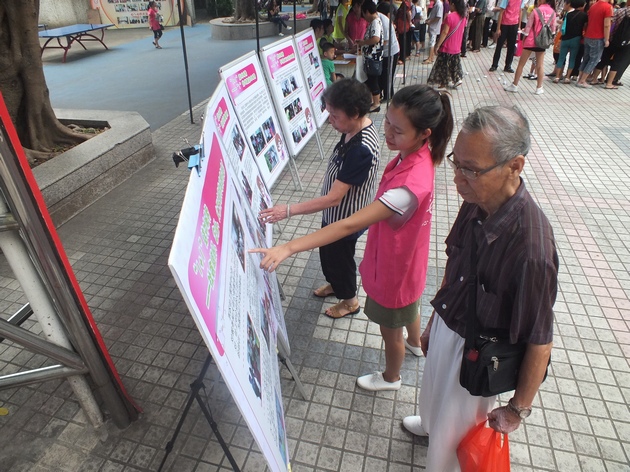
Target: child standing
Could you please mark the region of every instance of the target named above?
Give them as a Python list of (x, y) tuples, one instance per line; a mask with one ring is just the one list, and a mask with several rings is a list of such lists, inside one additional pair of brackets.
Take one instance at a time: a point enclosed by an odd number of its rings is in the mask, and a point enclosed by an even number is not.
[(327, 85), (331, 85), (336, 79), (334, 60), (335, 56), (335, 48), (333, 44), (329, 43), (325, 43), (322, 47), (323, 52), (322, 59), (322, 67), (324, 72)]
[(149, 28), (153, 31), (154, 37), (153, 45), (158, 49), (163, 49), (159, 44), (159, 40), (162, 36), (162, 31), (163, 27), (160, 23), (160, 16), (158, 12), (158, 7), (156, 1), (150, 1), (148, 4), (148, 8)]
[[(359, 269), (367, 298), (364, 311), (368, 318), (378, 324), (385, 344), (386, 367), (384, 371), (358, 377), (357, 386), (370, 391), (399, 390), (402, 383), (400, 372), (406, 349), (420, 357), (420, 334), (419, 301), (426, 282), (432, 210), (435, 167), (442, 162), (453, 128), (453, 120), (450, 101), (447, 94), (442, 94), (425, 85), (415, 85), (403, 88), (394, 95), (385, 119), (385, 135), (388, 148), (400, 152), (386, 167), (374, 202), (345, 219), (336, 222), (308, 235), (269, 249), (254, 249), (250, 251), (264, 254), (259, 267), (269, 271), (275, 270), (278, 264), (293, 254), (330, 243), (369, 226), (364, 257)], [(403, 327), (407, 327), (408, 339), (403, 337)]]

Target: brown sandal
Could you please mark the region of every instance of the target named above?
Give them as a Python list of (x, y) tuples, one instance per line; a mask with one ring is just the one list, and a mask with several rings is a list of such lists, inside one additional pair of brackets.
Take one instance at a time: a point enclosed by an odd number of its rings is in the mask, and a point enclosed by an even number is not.
[[(345, 301), (341, 301), (328, 309), (325, 313), (329, 318), (338, 319), (350, 315), (354, 315), (360, 312), (360, 307), (358, 301), (355, 306), (348, 305)], [(348, 311), (348, 313), (342, 314), (340, 313), (340, 309), (344, 309)]]
[(333, 296), (335, 294), (333, 289), (332, 288), (331, 284), (327, 284), (325, 285), (320, 287), (313, 291), (313, 293), (316, 297), (325, 298), (329, 296)]

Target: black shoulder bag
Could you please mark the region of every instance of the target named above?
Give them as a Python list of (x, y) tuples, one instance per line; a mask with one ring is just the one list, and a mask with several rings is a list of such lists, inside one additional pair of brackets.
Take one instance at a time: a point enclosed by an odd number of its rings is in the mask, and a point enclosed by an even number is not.
[(518, 381), (519, 371), (526, 349), (526, 343), (522, 342), (515, 344), (509, 343), (509, 333), (504, 330), (484, 330), (478, 332), (476, 309), (478, 281), (477, 272), (477, 247), (475, 235), (475, 229), (478, 224), (478, 220), (474, 218), (471, 234), (471, 272), (468, 279), (469, 296), (468, 305), (468, 318), (466, 324), (466, 336), (460, 374), (460, 385), (467, 389), (471, 395), (487, 397), (495, 395), (515, 389)]

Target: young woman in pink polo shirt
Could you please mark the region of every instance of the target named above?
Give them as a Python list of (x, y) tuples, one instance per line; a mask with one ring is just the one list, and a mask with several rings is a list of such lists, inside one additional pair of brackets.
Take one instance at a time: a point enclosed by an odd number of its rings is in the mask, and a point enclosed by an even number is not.
[[(453, 128), (453, 120), (449, 96), (426, 85), (416, 85), (402, 88), (394, 96), (385, 120), (385, 135), (388, 148), (400, 152), (386, 167), (378, 189), (375, 201), (347, 218), (334, 223), (308, 235), (269, 249), (255, 249), (251, 251), (263, 254), (260, 267), (272, 272), (284, 260), (293, 254), (331, 243), (347, 235), (369, 227), (364, 257), (359, 269), (367, 298), (364, 311), (369, 319), (379, 324), (385, 345), (386, 371), (358, 377), (357, 385), (369, 391), (398, 390), (402, 384), (400, 374), (406, 348), (420, 357), (420, 319), (418, 315), (419, 303), (426, 281), (434, 187), (434, 168), (442, 162)], [(408, 339), (403, 337), (403, 327), (407, 327)]]
[(555, 33), (556, 25), (555, 0), (538, 0), (537, 5), (529, 15), (527, 25), (524, 31), (525, 37), (523, 44), (523, 50), (514, 77), (513, 83), (505, 87), (506, 91), (514, 93), (518, 92), (518, 84), (525, 66), (532, 52), (535, 54), (536, 64), (537, 87), (533, 94), (540, 95), (544, 93), (543, 85), (544, 75), (544, 57), (546, 49), (536, 46), (535, 39), (542, 29), (544, 24), (548, 24), (551, 28), (551, 32)]

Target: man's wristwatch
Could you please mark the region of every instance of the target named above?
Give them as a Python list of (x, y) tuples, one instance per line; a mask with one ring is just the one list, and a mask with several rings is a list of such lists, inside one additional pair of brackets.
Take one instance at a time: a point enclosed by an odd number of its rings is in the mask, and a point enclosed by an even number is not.
[(513, 402), (513, 398), (508, 401), (506, 408), (510, 411), (518, 416), (522, 419), (526, 419), (530, 416), (532, 411), (532, 407), (517, 407)]

